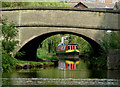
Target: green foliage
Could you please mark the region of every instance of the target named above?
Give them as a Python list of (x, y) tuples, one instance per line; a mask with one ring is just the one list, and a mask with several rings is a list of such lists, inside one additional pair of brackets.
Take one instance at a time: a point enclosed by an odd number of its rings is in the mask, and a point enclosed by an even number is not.
[(2, 7), (11, 7), (10, 4), (10, 2), (2, 2)]
[(40, 48), (38, 49), (37, 50), (37, 57), (44, 60), (58, 60), (55, 54), (53, 53), (48, 53), (48, 51), (46, 49)]
[(26, 54), (24, 53), (26, 52), (16, 52), (16, 54), (14, 55), (21, 57)]
[(61, 35), (59, 34), (57, 35), (55, 35), (50, 37), (46, 39), (42, 42), (42, 48), (38, 48), (37, 53), (37, 57), (43, 59), (49, 59), (51, 60), (54, 59), (52, 60), (56, 59), (57, 61), (57, 57), (55, 56), (56, 50), (58, 44), (61, 43)]
[(59, 33), (58, 35), (52, 36), (46, 39), (42, 42), (42, 48), (44, 48), (47, 52), (48, 50), (48, 54), (49, 52), (52, 53), (56, 53), (56, 49), (58, 44), (61, 43), (61, 35)]
[(24, 3), (22, 2), (2, 2), (2, 7), (19, 7), (24, 6)]
[(3, 72), (6, 72), (13, 71), (11, 70), (15, 68), (15, 63), (17, 63), (13, 60), (16, 60), (12, 57), (11, 56), (11, 55), (7, 53), (5, 52), (6, 51), (2, 52), (2, 68)]
[(112, 32), (110, 33), (106, 33), (106, 34), (100, 42), (101, 48), (102, 46), (103, 51), (99, 57), (96, 57), (92, 56), (91, 60), (91, 64), (96, 67), (99, 68), (107, 68), (107, 54), (109, 49), (120, 49), (120, 32)]
[(120, 34), (116, 32), (111, 32), (110, 36), (109, 34), (108, 37), (108, 48), (111, 49), (120, 49)]
[(120, 49), (120, 32), (113, 32), (106, 34), (103, 38), (101, 42), (100, 40), (100, 44), (103, 49), (104, 49), (106, 55), (109, 48), (110, 49)]
[(15, 26), (15, 23), (11, 22), (10, 21), (9, 25), (6, 17), (3, 21), (2, 19), (2, 30), (1, 30), (5, 41), (9, 41), (13, 39), (13, 38), (17, 36), (18, 32), (18, 30)]
[(2, 2), (2, 7), (19, 7), (32, 6), (38, 6), (51, 7), (71, 7), (68, 5), (63, 3), (57, 2)]
[(3, 50), (6, 50), (7, 53), (13, 52), (15, 48), (15, 46), (20, 42), (18, 41), (13, 40), (11, 41), (7, 41), (7, 43), (4, 39), (2, 42)]
[[(52, 36), (46, 39), (42, 42), (42, 48), (38, 48), (37, 53), (38, 58), (45, 59), (56, 59), (55, 53), (56, 55), (56, 49), (59, 43), (60, 45), (61, 41), (61, 38), (63, 35), (59, 34)], [(79, 49), (81, 54), (85, 53), (86, 52), (87, 54), (87, 49), (89, 45), (90, 47), (89, 43), (82, 38), (78, 36), (69, 34), (65, 34), (65, 36), (68, 36), (69, 37), (68, 40), (70, 39), (71, 41), (71, 43), (76, 44), (78, 44), (78, 49)], [(67, 41), (66, 43), (68, 43)]]
[(1, 27), (2, 35), (2, 67), (3, 71), (11, 71), (12, 68), (15, 68), (15, 62), (13, 56), (12, 58), (12, 53), (17, 45), (19, 41), (15, 40), (15, 36), (16, 37), (18, 33), (18, 29), (16, 28), (14, 23), (13, 22), (9, 23), (8, 23), (7, 19), (8, 18), (2, 20), (2, 29)]
[(104, 54), (101, 55), (97, 57), (95, 57), (93, 56), (91, 60), (91, 66), (92, 64), (94, 68), (100, 68), (104, 69), (107, 68), (107, 56)]
[(3, 40), (2, 39), (2, 44), (3, 50), (7, 50), (5, 51), (10, 54), (10, 52), (14, 51), (15, 47), (18, 43), (20, 41), (14, 40), (18, 33), (18, 29), (16, 28), (14, 23), (12, 22), (8, 24), (7, 18), (3, 20), (2, 21), (2, 28), (1, 28)]
[(24, 6), (38, 6), (51, 7), (70, 7), (70, 6), (63, 3), (55, 2), (28, 2), (27, 4), (26, 2)]

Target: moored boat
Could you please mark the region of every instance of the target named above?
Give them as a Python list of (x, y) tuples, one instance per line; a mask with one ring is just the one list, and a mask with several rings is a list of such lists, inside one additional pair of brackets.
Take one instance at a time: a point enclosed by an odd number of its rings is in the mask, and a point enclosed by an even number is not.
[(62, 36), (62, 41), (60, 45), (59, 43), (56, 50), (56, 54), (60, 61), (61, 60), (68, 60), (75, 61), (79, 60), (79, 54), (78, 45), (76, 44), (71, 44), (69, 40), (69, 42), (67, 45), (66, 42), (67, 40), (68, 42), (67, 37), (68, 36), (64, 36), (63, 38)]
[(57, 57), (60, 59), (69, 60), (73, 60), (74, 61), (79, 60), (79, 51), (77, 45), (78, 44), (60, 44), (57, 46), (56, 53)]

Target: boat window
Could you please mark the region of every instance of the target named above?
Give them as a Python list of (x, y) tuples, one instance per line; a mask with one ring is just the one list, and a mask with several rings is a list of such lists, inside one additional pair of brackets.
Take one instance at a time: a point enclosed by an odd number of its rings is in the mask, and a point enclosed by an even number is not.
[(74, 50), (75, 46), (74, 48), (74, 45), (71, 45), (71, 50)]
[(78, 49), (78, 46), (76, 44), (76, 49)]
[(72, 50), (72, 46), (70, 46), (70, 50)]
[(70, 46), (68, 46), (68, 50), (70, 50)]

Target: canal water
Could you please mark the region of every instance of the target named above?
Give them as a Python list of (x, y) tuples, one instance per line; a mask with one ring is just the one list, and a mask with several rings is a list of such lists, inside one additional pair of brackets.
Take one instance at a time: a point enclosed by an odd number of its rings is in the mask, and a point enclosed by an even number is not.
[(61, 70), (57, 68), (59, 67), (45, 67), (34, 69), (24, 69), (16, 71), (15, 71), (8, 73), (2, 73), (2, 85), (6, 85), (8, 87), (13, 85), (18, 86), (36, 86), (46, 86), (50, 85), (55, 86), (73, 86), (90, 87), (119, 87), (120, 85), (120, 71), (118, 70), (99, 70), (95, 69), (91, 70), (87, 68), (87, 65), (80, 62), (78, 69), (74, 70)]

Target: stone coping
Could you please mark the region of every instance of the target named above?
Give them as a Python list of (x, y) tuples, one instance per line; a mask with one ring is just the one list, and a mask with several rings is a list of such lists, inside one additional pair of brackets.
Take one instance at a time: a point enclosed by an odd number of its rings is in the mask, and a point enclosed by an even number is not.
[(57, 10), (70, 11), (83, 11), (94, 12), (98, 12), (109, 13), (113, 13), (120, 14), (120, 11), (116, 10), (103, 9), (99, 9), (95, 8), (97, 9), (93, 8), (81, 8), (83, 9), (79, 8), (67, 7), (9, 7), (5, 8), (0, 8), (0, 11), (9, 11), (22, 10)]

